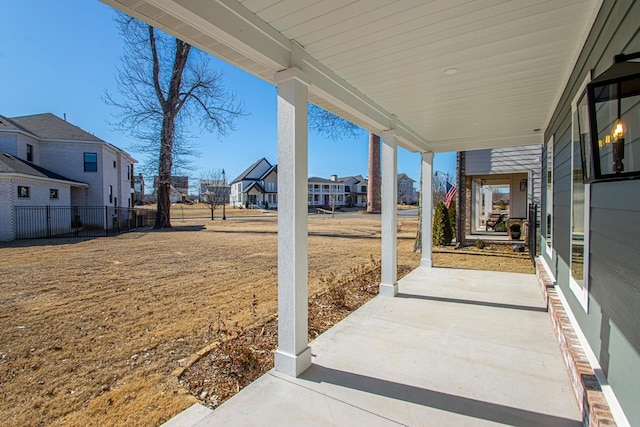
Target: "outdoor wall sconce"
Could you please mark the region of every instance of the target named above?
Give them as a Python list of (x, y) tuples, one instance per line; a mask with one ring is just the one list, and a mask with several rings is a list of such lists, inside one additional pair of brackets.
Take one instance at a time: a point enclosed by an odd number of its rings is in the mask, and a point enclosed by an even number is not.
[(616, 55), (612, 66), (590, 82), (578, 103), (578, 120), (585, 182), (634, 178), (640, 177), (640, 62), (631, 61), (640, 58), (640, 52)]
[(520, 191), (526, 191), (527, 185), (527, 179), (521, 179), (520, 182)]

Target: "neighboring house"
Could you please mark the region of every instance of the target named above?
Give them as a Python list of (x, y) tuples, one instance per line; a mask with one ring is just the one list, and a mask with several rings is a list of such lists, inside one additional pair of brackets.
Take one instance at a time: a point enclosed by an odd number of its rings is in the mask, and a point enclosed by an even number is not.
[[(230, 183), (230, 204), (235, 207), (242, 207), (247, 206), (277, 208), (277, 166), (269, 163), (264, 157), (250, 166)], [(328, 208), (342, 206), (356, 206), (365, 207), (367, 202), (367, 180), (360, 175), (339, 178), (333, 174), (329, 179), (314, 177), (308, 178), (308, 206), (322, 206)]]
[(217, 199), (219, 204), (229, 204), (230, 189), (229, 185), (226, 184), (225, 180), (201, 179), (199, 182), (199, 191), (200, 195), (215, 195)]
[[(35, 234), (46, 229), (51, 234), (63, 233), (69, 230), (73, 220), (71, 207), (71, 197), (72, 189), (87, 190), (88, 184), (72, 180), (48, 170), (4, 152), (0, 152), (0, 206), (0, 241), (9, 241), (21, 236), (16, 235), (17, 222), (26, 221), (30, 223), (29, 230)], [(58, 217), (58, 221), (51, 223), (47, 223), (47, 219), (51, 215), (33, 215), (27, 210), (21, 210), (20, 207), (59, 207), (64, 209)]]
[[(465, 151), (463, 168), (464, 183), (459, 191), (462, 201), (460, 222), (464, 223), (465, 235), (499, 231), (507, 232), (509, 225), (520, 224), (524, 234), (524, 223), (528, 221), (528, 208), (530, 204), (540, 204), (541, 172), (540, 160), (542, 153), (542, 145), (525, 146)], [(504, 219), (504, 228), (496, 228), (496, 219)], [(499, 196), (508, 201), (508, 205), (495, 203)]]
[(242, 207), (246, 206), (255, 207), (262, 207), (277, 208), (277, 165), (271, 165), (264, 157), (250, 166), (230, 183), (230, 187), (231, 205), (235, 207)]
[(367, 207), (367, 191), (368, 181), (360, 175), (355, 175), (357, 176), (342, 177), (337, 180), (344, 185), (345, 201), (345, 205), (351, 207), (355, 206), (358, 207)]
[[(12, 240), (16, 237), (16, 222), (21, 217), (16, 208), (27, 206), (74, 207), (88, 206), (129, 207), (133, 205), (133, 174), (135, 161), (129, 154), (57, 116), (50, 113), (10, 118), (0, 116), (0, 149), (3, 165), (0, 174), (0, 198), (3, 202), (0, 208), (0, 240)], [(72, 220), (61, 222), (59, 226), (70, 228)]]
[(397, 175), (397, 204), (416, 204), (418, 200), (416, 191), (414, 187), (415, 180), (412, 179), (405, 174), (401, 173)]
[[(187, 199), (189, 191), (189, 180), (188, 176), (171, 176), (170, 194), (169, 198), (171, 203), (181, 203)], [(154, 176), (154, 187), (153, 198), (157, 200), (158, 176)]]
[(75, 206), (109, 206), (128, 207), (133, 205), (133, 171), (136, 161), (126, 152), (50, 113), (10, 118), (0, 117), (0, 150), (66, 177), (72, 180), (88, 184), (88, 188), (71, 188), (71, 204)]
[(144, 179), (141, 173), (134, 177), (134, 204), (142, 204), (146, 201), (145, 192), (145, 184)]
[(329, 208), (336, 207), (345, 206), (345, 185), (338, 179), (336, 175), (332, 175), (330, 179), (315, 177), (308, 178), (308, 206), (321, 206)]

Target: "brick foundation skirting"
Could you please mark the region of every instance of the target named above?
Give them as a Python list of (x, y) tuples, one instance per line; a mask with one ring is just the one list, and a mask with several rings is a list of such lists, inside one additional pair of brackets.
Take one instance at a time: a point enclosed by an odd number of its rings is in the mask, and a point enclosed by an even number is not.
[(584, 426), (612, 426), (616, 425), (595, 373), (588, 360), (564, 307), (552, 282), (544, 267), (537, 260), (536, 265), (536, 273), (539, 284), (547, 303), (547, 307), (553, 323), (555, 333), (560, 345), (561, 351), (571, 379), (573, 390), (582, 413)]

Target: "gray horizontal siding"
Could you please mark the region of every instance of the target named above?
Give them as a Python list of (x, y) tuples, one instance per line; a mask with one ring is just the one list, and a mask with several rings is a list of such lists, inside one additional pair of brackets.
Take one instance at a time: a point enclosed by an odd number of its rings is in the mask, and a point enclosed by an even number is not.
[[(557, 266), (556, 279), (602, 368), (631, 425), (640, 425), (640, 407), (637, 403), (640, 388), (640, 180), (592, 183), (590, 214), (589, 312), (585, 312), (569, 287), (570, 246), (571, 182), (570, 150), (571, 104), (589, 70), (593, 70), (593, 78), (609, 67), (615, 54), (640, 51), (640, 2), (628, 0), (604, 0), (601, 8), (546, 130), (545, 139), (555, 136), (554, 157), (554, 230), (553, 245), (558, 257), (549, 264)], [(542, 163), (546, 167), (546, 149)], [(543, 174), (543, 188), (547, 177)]]
[(542, 147), (541, 145), (511, 147), (470, 151), (466, 152), (466, 175), (480, 175), (510, 173), (528, 172), (536, 168), (539, 171)]

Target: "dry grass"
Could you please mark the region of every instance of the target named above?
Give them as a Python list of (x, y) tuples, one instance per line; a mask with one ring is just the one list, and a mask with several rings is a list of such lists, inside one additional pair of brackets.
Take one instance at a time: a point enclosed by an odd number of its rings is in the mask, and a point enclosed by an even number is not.
[[(115, 237), (75, 241), (37, 241), (0, 245), (0, 418), (8, 425), (158, 425), (190, 405), (196, 400), (179, 386), (170, 373), (190, 356), (211, 343), (210, 327), (222, 316), (227, 323), (246, 327), (275, 314), (277, 293), (276, 260), (277, 223), (274, 218), (246, 218), (242, 220), (173, 222), (174, 230), (135, 232)], [(380, 255), (380, 222), (375, 216), (347, 219), (311, 216), (309, 224), (310, 295), (323, 291), (326, 276), (347, 274), (354, 265), (363, 265)], [(415, 218), (399, 222), (399, 263), (416, 267), (420, 256), (411, 252), (416, 224)], [(487, 267), (481, 256), (474, 256), (477, 266)], [(434, 254), (435, 264), (439, 265), (442, 254)], [(253, 294), (258, 304), (252, 314)]]
[[(211, 212), (209, 208), (206, 204), (199, 203), (199, 204), (188, 205), (184, 204), (173, 204), (171, 208), (171, 213), (172, 221), (181, 221), (185, 219), (201, 219), (205, 220), (211, 218)], [(273, 216), (277, 215), (277, 211), (273, 210), (264, 212), (258, 209), (249, 209), (230, 207), (228, 204), (225, 208), (225, 216), (230, 219), (249, 217), (254, 217)], [(221, 220), (223, 212), (222, 206), (218, 206), (214, 211), (214, 216), (215, 220)], [(155, 208), (155, 205), (149, 205), (150, 208)]]

